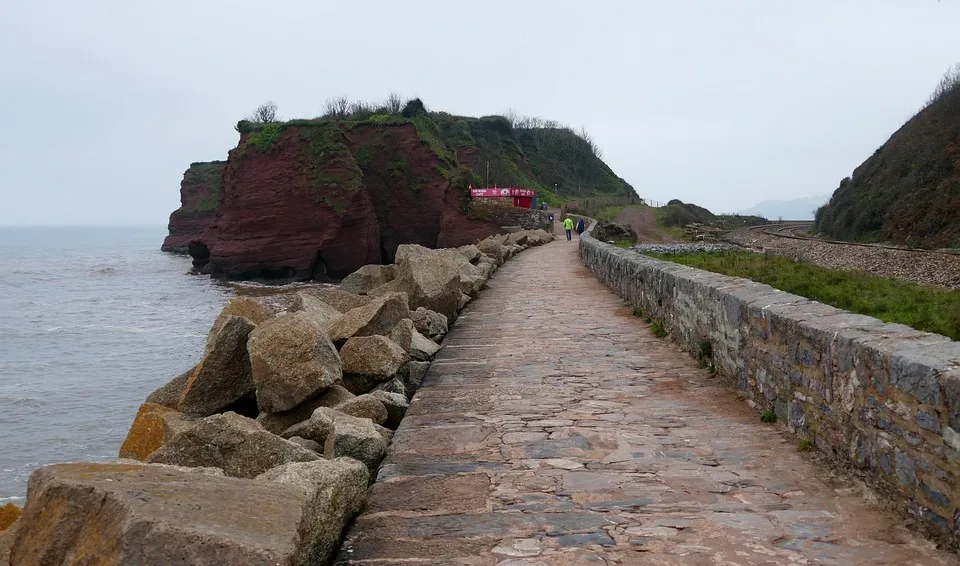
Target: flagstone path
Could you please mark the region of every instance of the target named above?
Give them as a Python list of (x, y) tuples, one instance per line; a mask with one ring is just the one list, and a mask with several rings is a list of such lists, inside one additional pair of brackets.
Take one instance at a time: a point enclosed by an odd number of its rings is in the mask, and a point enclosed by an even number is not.
[(758, 415), (668, 341), (656, 338), (617, 296), (605, 288), (578, 262), (577, 242), (560, 241), (527, 251), (501, 268), (455, 326), (399, 428), (363, 515), (352, 525), (338, 559), (339, 564), (402, 565), (579, 565), (956, 564), (958, 559), (905, 527), (903, 519), (873, 502), (871, 492), (830, 472), (775, 425), (760, 423)]

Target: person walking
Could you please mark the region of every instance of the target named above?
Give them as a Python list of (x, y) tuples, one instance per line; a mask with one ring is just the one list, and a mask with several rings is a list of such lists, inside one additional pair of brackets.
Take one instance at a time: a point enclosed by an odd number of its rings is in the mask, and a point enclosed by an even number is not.
[(580, 218), (577, 223), (576, 226), (576, 230), (578, 234), (578, 239), (580, 238), (585, 230), (585, 223), (583, 218)]
[(572, 240), (572, 232), (574, 225), (572, 220), (569, 216), (564, 219), (563, 224), (564, 229), (566, 234), (566, 238), (568, 241)]

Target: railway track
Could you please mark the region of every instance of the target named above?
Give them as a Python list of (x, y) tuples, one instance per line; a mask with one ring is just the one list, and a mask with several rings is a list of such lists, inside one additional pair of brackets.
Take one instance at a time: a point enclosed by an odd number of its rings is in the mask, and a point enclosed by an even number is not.
[(738, 229), (725, 234), (721, 239), (741, 246), (791, 258), (830, 268), (859, 271), (883, 277), (890, 277), (925, 284), (934, 285), (960, 291), (960, 253), (942, 250), (921, 250), (877, 244), (868, 244), (828, 240), (814, 237), (808, 234), (813, 222), (787, 222)]
[(757, 232), (777, 237), (812, 241), (831, 244), (849, 246), (856, 246), (877, 249), (885, 249), (911, 253), (944, 255), (952, 257), (960, 257), (960, 251), (944, 250), (931, 250), (893, 246), (880, 244), (872, 244), (833, 240), (814, 237), (809, 234), (813, 226), (814, 221), (790, 221), (782, 223), (761, 225), (746, 228), (750, 231)]

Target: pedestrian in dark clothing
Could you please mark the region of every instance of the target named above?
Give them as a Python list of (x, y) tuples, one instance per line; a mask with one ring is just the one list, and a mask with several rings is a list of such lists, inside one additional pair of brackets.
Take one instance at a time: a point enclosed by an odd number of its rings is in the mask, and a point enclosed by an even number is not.
[(578, 238), (582, 236), (582, 235), (585, 230), (585, 223), (583, 218), (580, 218), (577, 223), (576, 226), (576, 230), (578, 234)]

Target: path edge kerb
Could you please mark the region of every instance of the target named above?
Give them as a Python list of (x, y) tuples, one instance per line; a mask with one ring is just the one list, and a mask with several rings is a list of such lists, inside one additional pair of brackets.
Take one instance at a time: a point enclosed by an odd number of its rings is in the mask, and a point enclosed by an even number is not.
[(680, 347), (715, 367), (724, 384), (739, 391), (756, 410), (775, 413), (793, 433), (806, 440), (833, 463), (860, 476), (900, 512), (917, 519), (922, 530), (956, 551), (960, 546), (960, 341), (845, 311), (745, 279), (718, 274), (655, 259), (599, 241), (592, 234), (597, 221), (584, 216), (589, 226), (579, 241), (580, 260), (600, 281), (633, 306), (636, 312), (658, 321)]

